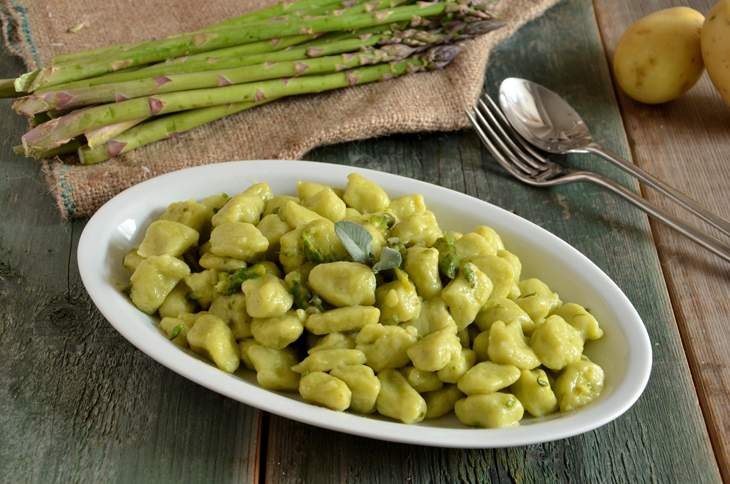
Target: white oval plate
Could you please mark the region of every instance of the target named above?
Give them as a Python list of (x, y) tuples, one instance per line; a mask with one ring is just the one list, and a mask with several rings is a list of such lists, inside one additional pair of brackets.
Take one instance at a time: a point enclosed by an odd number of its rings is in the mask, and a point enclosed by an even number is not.
[[(78, 245), (78, 262), (82, 280), (93, 301), (105, 317), (127, 340), (155, 360), (181, 375), (221, 394), (271, 413), (328, 429), (384, 440), (434, 446), (470, 448), (495, 448), (539, 443), (568, 437), (597, 428), (620, 416), (638, 399), (646, 384), (651, 370), (652, 354), (648, 335), (636, 310), (616, 284), (586, 257), (562, 240), (534, 224), (496, 206), (455, 191), (400, 176), (347, 166), (301, 161), (240, 161), (190, 168), (154, 178), (122, 192), (100, 208), (87, 224)], [(411, 193), (422, 193), (444, 229), (466, 231), (480, 224), (490, 225), (500, 233), (507, 248), (522, 259), (524, 276), (542, 278), (567, 301), (576, 301), (589, 307), (605, 329), (605, 338), (587, 345), (586, 354), (606, 370), (606, 384), (603, 394), (597, 401), (577, 411), (541, 419), (525, 419), (520, 427), (504, 429), (467, 429), (452, 416), (415, 425), (407, 425), (384, 419), (333, 411), (309, 404), (290, 394), (272, 392), (257, 386), (253, 372), (246, 370), (230, 375), (177, 348), (156, 328), (156, 320), (136, 309), (118, 288), (126, 283), (128, 275), (121, 265), (124, 254), (140, 242), (146, 227), (171, 202), (226, 192), (233, 195), (255, 182), (267, 181), (276, 194), (294, 193), (296, 181), (302, 179), (343, 187), (350, 172), (358, 172), (378, 183), (394, 197)]]

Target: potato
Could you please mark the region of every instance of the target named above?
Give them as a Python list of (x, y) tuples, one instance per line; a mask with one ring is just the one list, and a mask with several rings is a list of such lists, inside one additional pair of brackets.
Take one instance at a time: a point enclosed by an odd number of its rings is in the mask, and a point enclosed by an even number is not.
[(613, 63), (616, 80), (624, 92), (630, 97), (638, 101), (649, 104), (659, 104), (678, 98), (696, 83), (703, 71), (703, 64), (700, 43), (700, 32), (705, 18), (700, 12), (686, 7), (677, 7), (657, 11), (636, 21), (622, 36), (615, 51)]
[(730, 106), (730, 0), (720, 0), (709, 12), (701, 32), (701, 50), (703, 59), (709, 75), (713, 83), (720, 93), (725, 102)]

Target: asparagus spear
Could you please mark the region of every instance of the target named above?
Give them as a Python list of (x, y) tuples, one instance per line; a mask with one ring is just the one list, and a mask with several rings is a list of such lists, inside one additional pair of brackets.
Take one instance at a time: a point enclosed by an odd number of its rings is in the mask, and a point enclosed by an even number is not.
[(339, 71), (363, 65), (400, 60), (412, 54), (415, 49), (401, 44), (394, 44), (372, 51), (349, 54), (327, 56), (316, 58), (254, 65), (216, 71), (209, 71), (165, 76), (78, 89), (44, 93), (25, 97), (16, 101), (13, 106), (17, 113), (30, 116), (53, 109), (60, 110), (69, 110), (84, 106), (124, 100), (150, 95), (239, 84), (262, 80), (292, 77)]
[(405, 6), (368, 13), (337, 16), (316, 17), (311, 19), (291, 19), (278, 23), (264, 23), (246, 24), (238, 28), (205, 33), (193, 33), (151, 42), (118, 55), (111, 56), (107, 59), (86, 63), (71, 63), (47, 67), (40, 70), (31, 83), (31, 91), (42, 87), (90, 77), (134, 66), (189, 54), (207, 51), (239, 44), (289, 35), (321, 33), (342, 30), (357, 29), (396, 22), (409, 21), (414, 18), (428, 17), (459, 10), (469, 7), (449, 1)]
[[(174, 59), (169, 63), (161, 63), (141, 68), (135, 68), (91, 78), (38, 89), (35, 93), (41, 93), (86, 87), (180, 73), (185, 73), (232, 68), (241, 66), (306, 58), (354, 51), (364, 47), (385, 43), (405, 43), (412, 46), (435, 44), (436, 40), (431, 40), (436, 30), (417, 32), (412, 29), (403, 30), (403, 25), (393, 23), (336, 35), (329, 34), (319, 39), (312, 40), (312, 36), (298, 36), (282, 38), (281, 43), (296, 44), (309, 40), (306, 44), (272, 52), (263, 48), (259, 54), (253, 47), (267, 46), (270, 41), (265, 41)], [(446, 33), (453, 39), (438, 42), (454, 41), (483, 34), (502, 26), (502, 22), (496, 19), (471, 22), (453, 21), (445, 26)], [(213, 56), (214, 53), (220, 53), (220, 56)], [(380, 32), (384, 35), (376, 37)]]
[[(268, 81), (264, 81), (213, 88), (180, 91), (139, 98), (75, 111), (37, 126), (23, 136), (23, 143), (30, 156), (39, 151), (44, 152), (67, 141), (68, 139), (103, 126), (141, 118), (201, 107), (245, 101), (257, 101), (271, 97), (280, 97), (298, 89), (303, 89), (307, 92), (316, 92), (320, 85), (319, 76), (306, 76), (290, 79), (286, 77)], [(405, 52), (401, 49), (391, 49), (392, 52), (378, 52), (374, 54), (363, 54), (347, 59), (337, 56), (335, 60), (326, 59), (334, 71), (339, 63), (347, 66), (359, 65), (377, 60), (389, 60), (410, 52)], [(308, 70), (309, 66), (302, 66), (301, 71)], [(300, 66), (294, 66), (293, 71), (299, 70)], [(405, 45), (396, 47), (408, 49)]]
[[(316, 11), (321, 12), (325, 9), (330, 8), (335, 9), (349, 6), (357, 0), (300, 0), (295, 2), (283, 2), (267, 8), (260, 9), (204, 27), (201, 31), (215, 30), (239, 24), (245, 22), (253, 22), (294, 12), (307, 12)], [(129, 43), (58, 55), (53, 58), (52, 64), (56, 65), (64, 63), (83, 61), (88, 61), (114, 53), (122, 52), (140, 44), (138, 43)]]
[(41, 93), (53, 90), (81, 87), (87, 87), (115, 82), (119, 82), (166, 74), (198, 71), (237, 66), (234, 61), (226, 61), (227, 58), (236, 55), (238, 59), (244, 59), (249, 56), (269, 53), (279, 51), (294, 45), (300, 44), (314, 39), (315, 35), (297, 35), (279, 39), (277, 38), (236, 46), (229, 52), (223, 53), (218, 60), (214, 57), (197, 57), (189, 56), (176, 58), (176, 62), (164, 62), (140, 68), (132, 68), (95, 77), (67, 82), (37, 89), (33, 92)]
[(274, 97), (257, 102), (249, 102), (235, 103), (196, 109), (160, 117), (143, 123), (97, 146), (83, 146), (78, 149), (79, 160), (83, 164), (95, 164), (145, 145), (161, 140), (166, 139), (194, 128), (222, 118), (275, 100)]
[[(169, 61), (141, 68), (133, 68), (128, 70), (106, 74), (101, 76), (75, 81), (38, 89), (35, 93), (40, 93), (80, 87), (88, 87), (116, 82), (120, 82), (178, 73), (185, 73), (230, 68), (261, 63), (288, 60), (294, 60), (306, 57), (303, 53), (306, 49), (297, 51), (296, 56), (291, 52), (294, 48), (290, 46), (306, 42), (305, 46), (317, 46), (322, 42), (329, 43), (339, 40), (356, 38), (360, 34), (346, 33), (330, 37), (326, 39), (315, 39), (316, 35), (301, 35), (263, 41), (207, 52), (197, 55), (176, 58)], [(383, 26), (359, 31), (363, 33), (373, 33), (388, 26)]]
[[(240, 64), (232, 60), (224, 61), (226, 65), (217, 67), (210, 65), (216, 63), (222, 57), (231, 57), (235, 56), (239, 59), (249, 55), (281, 50), (293, 45), (300, 44), (317, 38), (319, 34), (303, 34), (265, 40), (229, 47), (168, 59), (164, 62), (145, 67), (130, 68), (100, 76), (74, 81), (64, 82), (47, 87), (40, 87), (34, 92), (43, 92), (74, 87), (86, 87), (109, 83), (182, 72), (195, 72), (199, 70), (209, 70), (217, 68), (235, 67)], [(362, 13), (385, 8), (390, 8), (403, 4), (410, 3), (414, 0), (376, 0), (362, 5), (357, 5), (344, 10), (337, 11), (338, 15)], [(185, 67), (168, 68), (170, 63), (174, 64), (185, 63)], [(117, 48), (118, 53), (128, 49), (130, 45)], [(86, 63), (98, 59), (84, 59)], [(256, 61), (245, 65), (260, 63)], [(129, 73), (136, 70), (137, 74)], [(349, 0), (343, 0), (344, 5)], [(22, 91), (27, 92), (27, 88)]]
[(133, 128), (112, 140), (104, 146), (93, 148), (83, 147), (79, 149), (79, 157), (84, 164), (97, 163), (156, 141), (168, 138), (171, 134), (180, 133), (232, 114), (239, 112), (284, 96), (318, 92), (390, 79), (411, 72), (444, 68), (460, 51), (459, 46), (447, 45), (434, 47), (425, 52), (408, 59), (395, 63), (364, 67), (340, 73), (292, 79), (287, 82), (271, 81), (256, 83), (252, 88), (266, 97), (257, 102), (243, 102), (185, 111), (151, 120)]
[(85, 136), (88, 146), (92, 148), (97, 146), (101, 146), (111, 139), (146, 120), (148, 118), (140, 118), (136, 119), (105, 126), (85, 133)]
[[(43, 153), (39, 153), (37, 159), (46, 159), (53, 158), (57, 156), (67, 155), (78, 152), (78, 150), (82, 148), (82, 143), (77, 139), (72, 139), (67, 143)], [(13, 152), (18, 155), (24, 155), (25, 151), (23, 145), (17, 145), (13, 147)]]
[[(212, 87), (307, 74), (308, 75), (346, 69), (369, 63), (377, 63), (404, 58), (411, 54), (413, 50), (405, 46), (421, 47), (456, 41), (486, 33), (501, 24), (494, 21), (482, 21), (473, 23), (455, 22), (447, 24), (441, 29), (430, 31), (411, 29), (393, 32), (389, 31), (362, 38), (358, 37), (330, 43), (320, 43), (318, 47), (301, 47), (264, 56), (252, 56), (248, 59), (262, 61), (267, 58), (267, 63), (230, 69), (164, 76), (84, 88), (71, 89), (35, 94), (18, 100), (13, 104), (16, 111), (27, 116), (52, 109), (65, 110), (92, 104), (99, 104), (161, 93)], [(387, 44), (380, 49), (372, 52), (339, 56), (326, 56), (333, 53), (348, 52), (376, 44)], [(271, 59), (296, 59), (289, 61), (271, 63)], [(307, 61), (306, 57), (324, 56)]]

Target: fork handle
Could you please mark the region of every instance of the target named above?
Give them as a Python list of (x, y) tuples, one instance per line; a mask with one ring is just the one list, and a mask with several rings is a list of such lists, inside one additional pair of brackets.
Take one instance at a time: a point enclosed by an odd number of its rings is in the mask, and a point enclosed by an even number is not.
[(706, 222), (719, 230), (725, 235), (730, 236), (730, 222), (710, 212), (701, 206), (694, 200), (672, 187), (668, 185), (634, 164), (627, 161), (612, 153), (597, 143), (592, 143), (585, 147), (586, 151), (596, 154), (609, 161), (623, 170), (633, 175), (647, 185), (657, 190)]
[(730, 263), (730, 247), (713, 237), (702, 232), (696, 228), (684, 222), (665, 212), (616, 182), (595, 173), (583, 171), (573, 173), (576, 179), (593, 182), (606, 188), (621, 196), (634, 205), (673, 228)]

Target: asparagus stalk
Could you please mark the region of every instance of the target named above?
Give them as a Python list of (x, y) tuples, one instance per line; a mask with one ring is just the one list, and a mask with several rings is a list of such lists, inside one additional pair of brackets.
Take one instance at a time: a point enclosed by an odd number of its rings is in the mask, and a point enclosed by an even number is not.
[[(261, 63), (300, 59), (306, 57), (300, 53), (307, 50), (298, 50), (296, 55), (291, 54), (292, 46), (306, 42), (305, 46), (316, 46), (323, 42), (328, 43), (347, 38), (356, 38), (361, 34), (346, 33), (335, 35), (328, 35), (321, 39), (316, 39), (317, 35), (301, 35), (263, 41), (203, 53), (199, 55), (187, 56), (141, 68), (135, 68), (91, 78), (38, 89), (35, 93), (42, 93), (80, 87), (88, 87), (116, 82), (121, 82), (178, 73), (185, 73), (230, 68)], [(383, 30), (387, 25), (363, 30), (357, 32), (368, 34)]]
[(305, 74), (310, 75), (343, 70), (363, 65), (400, 60), (412, 54), (414, 49), (402, 44), (394, 44), (372, 51), (348, 54), (324, 56), (305, 60), (306, 55), (298, 56), (299, 60), (259, 64), (230, 69), (171, 75), (92, 87), (52, 92), (28, 96), (17, 100), (13, 106), (17, 113), (29, 116), (50, 110), (69, 110), (84, 106), (125, 100), (149, 95), (241, 84), (261, 80), (294, 77)]
[(102, 146), (108, 141), (146, 120), (148, 118), (140, 118), (105, 126), (88, 132), (84, 135), (86, 139), (88, 146), (92, 148), (98, 146)]
[[(282, 16), (294, 11), (305, 12), (309, 12), (323, 8), (335, 10), (337, 8), (346, 8), (360, 2), (356, 0), (345, 0), (341, 1), (333, 0), (300, 0), (291, 3), (282, 2), (267, 8), (260, 9), (241, 16), (232, 18), (213, 25), (208, 28), (212, 30), (217, 28), (240, 24), (242, 21), (249, 22), (273, 17)], [(333, 5), (339, 6), (333, 8)]]
[(273, 101), (273, 98), (255, 102), (249, 102), (235, 103), (191, 110), (165, 116), (150, 120), (111, 139), (102, 144), (92, 147), (91, 145), (79, 147), (77, 153), (82, 164), (93, 164), (98, 163), (148, 144), (161, 140), (233, 114)]
[(174, 73), (191, 72), (238, 66), (233, 61), (229, 62), (223, 60), (236, 55), (239, 60), (254, 55), (261, 55), (282, 50), (294, 45), (300, 44), (314, 39), (315, 35), (298, 35), (281, 38), (277, 38), (236, 46), (229, 52), (213, 51), (221, 53), (220, 58), (207, 56), (203, 58), (190, 56), (176, 58), (176, 62), (165, 62), (140, 68), (132, 68), (95, 77), (73, 81), (34, 90), (39, 93), (62, 89), (93, 86), (115, 82), (119, 82)]
[(80, 148), (78, 154), (83, 164), (97, 163), (159, 140), (167, 138), (171, 135), (183, 132), (221, 118), (285, 96), (318, 92), (390, 79), (411, 72), (439, 69), (449, 64), (461, 50), (458, 46), (447, 45), (434, 47), (425, 52), (408, 59), (393, 63), (359, 68), (339, 73), (293, 79), (286, 82), (270, 81), (259, 83), (249, 88), (264, 96), (257, 102), (242, 102), (180, 112), (148, 121), (109, 141), (106, 145), (93, 148), (85, 147)]
[[(47, 151), (43, 153), (39, 153), (37, 157), (39, 159), (46, 159), (53, 158), (57, 156), (67, 155), (78, 152), (78, 150), (82, 148), (82, 143), (77, 139), (71, 139), (68, 143)], [(18, 155), (24, 155), (25, 151), (23, 145), (17, 145), (13, 147), (13, 152)]]
[(318, 17), (310, 19), (288, 19), (279, 23), (260, 23), (246, 24), (237, 28), (206, 33), (193, 33), (147, 43), (118, 55), (112, 55), (107, 59), (86, 63), (71, 63), (47, 67), (40, 70), (31, 84), (31, 90), (60, 83), (82, 79), (138, 65), (146, 64), (170, 58), (222, 48), (240, 44), (290, 35), (323, 33), (341, 30), (359, 29), (396, 22), (409, 21), (416, 18), (436, 16), (453, 11), (468, 7), (449, 0), (444, 2), (424, 3), (377, 11), (373, 13)]
[[(124, 100), (149, 95), (185, 90), (198, 89), (284, 77), (292, 77), (304, 74), (308, 75), (346, 69), (369, 63), (377, 63), (404, 58), (414, 52), (405, 46), (422, 47), (457, 41), (483, 34), (502, 24), (497, 21), (488, 20), (471, 23), (453, 22), (446, 24), (440, 29), (429, 31), (410, 29), (347, 39), (329, 43), (320, 43), (313, 47), (300, 47), (263, 56), (252, 56), (242, 62), (254, 60), (267, 63), (229, 69), (163, 76), (85, 88), (70, 89), (36, 94), (17, 100), (13, 105), (17, 113), (29, 116), (52, 109), (67, 110), (82, 106)], [(344, 52), (350, 52), (378, 44), (387, 45), (372, 52), (339, 56), (329, 55)]]
[[(322, 12), (329, 8), (333, 9), (351, 6), (356, 0), (300, 0), (295, 2), (283, 2), (267, 8), (260, 9), (205, 27), (199, 31), (215, 30), (239, 24), (245, 22), (254, 22), (277, 16), (286, 15), (292, 12), (297, 12), (311, 14), (311, 11)], [(131, 43), (104, 47), (59, 55), (53, 58), (52, 64), (56, 65), (66, 63), (82, 61), (87, 61), (115, 53), (119, 53), (134, 47), (140, 43)]]
[(307, 93), (314, 93), (378, 80), (385, 76), (401, 75), (408, 69), (416, 71), (446, 65), (459, 51), (458, 46), (438, 46), (424, 53), (399, 62), (359, 68), (337, 73), (262, 81), (216, 88), (182, 91), (141, 98), (79, 110), (37, 126), (23, 136), (22, 141), (28, 156), (33, 156), (63, 144), (72, 138), (99, 127), (139, 118), (160, 115), (197, 108), (240, 102), (252, 102)]

